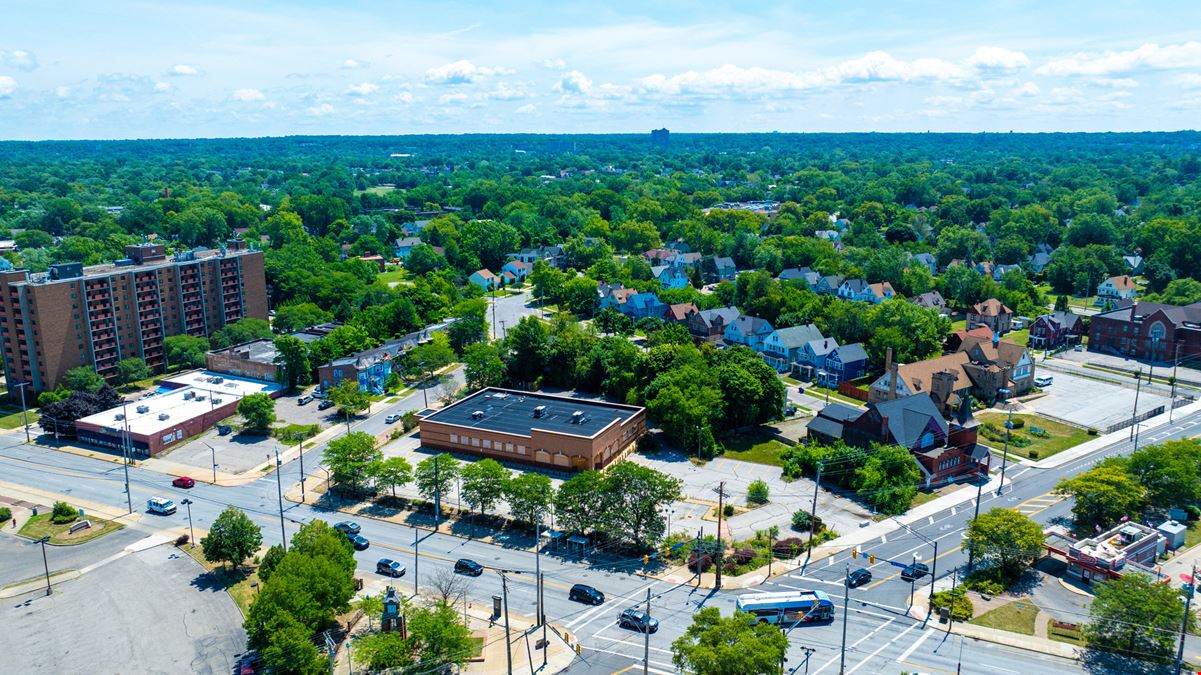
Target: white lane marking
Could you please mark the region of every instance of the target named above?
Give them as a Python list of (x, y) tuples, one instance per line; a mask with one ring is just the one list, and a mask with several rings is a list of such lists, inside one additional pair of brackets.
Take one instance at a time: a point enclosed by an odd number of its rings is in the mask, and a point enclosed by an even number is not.
[(929, 525), (933, 525), (934, 523), (934, 518), (935, 517), (932, 516), (928, 517), (928, 523)]
[(607, 600), (603, 603), (586, 612), (572, 622), (568, 622), (565, 626), (572, 629), (578, 633), (586, 626), (599, 618), (601, 610), (612, 610), (614, 604), (619, 606), (634, 597), (645, 593), (646, 587), (652, 587), (658, 583), (658, 579), (654, 582), (638, 590), (620, 598), (615, 603), (611, 604), (612, 601)]
[[(609, 650), (592, 647), (582, 646), (585, 650), (610, 654), (616, 655), (629, 658), (630, 654)], [(652, 660), (649, 663), (664, 668), (673, 668), (672, 665)], [(662, 675), (674, 675), (674, 671), (658, 671), (652, 668), (650, 672), (656, 672)], [(639, 659), (635, 662), (641, 666), (642, 660)]]
[(882, 534), (880, 538), (882, 544), (886, 544), (887, 543), (887, 539), (885, 534)]
[(897, 663), (901, 663), (908, 659), (912, 653), (918, 649), (924, 641), (930, 637), (935, 632), (932, 630), (923, 631), (923, 635), (913, 642), (896, 660)]
[(889, 647), (903, 637), (909, 632), (923, 624), (920, 623), (914, 623), (900, 633), (896, 637), (882, 645), (857, 664), (846, 671), (847, 675), (854, 673), (857, 669), (877, 656), (880, 652)]
[(956, 507), (951, 507), (950, 511), (952, 516), (953, 516), (957, 515), (957, 511)]
[(831, 556), (827, 558), (827, 566), (833, 566), (835, 561), (834, 556)]
[[(641, 648), (644, 646), (641, 634), (630, 632), (622, 629), (623, 632), (628, 633), (619, 637), (611, 637), (607, 635), (602, 638), (602, 634), (612, 628), (616, 628), (616, 624), (612, 624), (602, 628), (592, 635), (590, 639), (594, 640), (599, 639), (608, 640), (611, 644), (608, 646), (619, 645)], [(670, 650), (652, 646), (648, 649), (667, 654), (673, 654)], [(637, 636), (637, 644), (627, 642), (627, 638)]]

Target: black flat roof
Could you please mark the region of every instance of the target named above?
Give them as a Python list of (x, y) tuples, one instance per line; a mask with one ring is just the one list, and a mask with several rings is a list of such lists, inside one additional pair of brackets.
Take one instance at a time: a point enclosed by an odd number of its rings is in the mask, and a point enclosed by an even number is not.
[[(423, 418), (435, 422), (482, 429), (502, 433), (529, 436), (533, 428), (582, 437), (592, 437), (615, 421), (624, 422), (639, 412), (641, 408), (604, 402), (494, 388), (487, 388), (442, 410)], [(573, 414), (578, 411), (582, 413), (583, 422), (573, 423)], [(545, 405), (545, 413), (540, 417), (534, 418), (535, 409)], [(478, 411), (484, 413), (478, 420), (474, 415)]]

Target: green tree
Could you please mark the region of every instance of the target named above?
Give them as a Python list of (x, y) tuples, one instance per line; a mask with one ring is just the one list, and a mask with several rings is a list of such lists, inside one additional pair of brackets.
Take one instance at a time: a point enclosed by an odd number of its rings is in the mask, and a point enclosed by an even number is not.
[(285, 675), (321, 675), (325, 670), (325, 664), (312, 641), (310, 631), (288, 614), (280, 613), (274, 616), (266, 629), (268, 645), (262, 652), (263, 659), (270, 672)]
[(429, 606), (419, 606), (411, 608), (407, 618), (409, 632), (416, 649), (416, 655), (421, 663), (435, 663), (445, 666), (460, 666), (468, 660), (472, 652), (470, 632), (463, 622), (459, 611), (446, 602), (436, 602)]
[(504, 496), (515, 519), (532, 527), (539, 522), (545, 522), (553, 502), (554, 490), (549, 478), (543, 474), (526, 471), (517, 474), (506, 482)]
[(464, 464), (460, 472), (462, 483), (462, 499), (473, 509), (482, 514), (486, 511), (491, 511), (504, 495), (510, 477), (509, 472), (498, 462), (489, 458)]
[(312, 368), (309, 349), (307, 344), (295, 337), (288, 335), (275, 337), (274, 344), (276, 355), (273, 361), (278, 368), (278, 380), (290, 390), (309, 384), (312, 378)]
[(371, 403), (369, 394), (362, 390), (357, 379), (348, 378), (343, 380), (329, 391), (329, 400), (333, 402), (341, 413), (349, 418), (369, 408)]
[(1042, 553), (1044, 537), (1042, 527), (1024, 514), (1013, 510), (998, 507), (992, 509), (969, 522), (964, 547), (974, 557), (1000, 571), (1007, 579), (1014, 580)]
[(201, 337), (186, 335), (175, 335), (164, 338), (163, 343), (168, 367), (177, 369), (194, 368), (203, 368), (206, 362), (205, 355), (209, 348), (209, 341)]
[(1122, 516), (1136, 516), (1146, 504), (1147, 489), (1121, 467), (1102, 465), (1083, 473), (1061, 480), (1056, 486), (1056, 492), (1076, 498), (1072, 509), (1075, 529), (1080, 532), (1091, 532), (1097, 527), (1104, 529), (1117, 522)]
[(255, 433), (265, 433), (276, 420), (275, 405), (275, 400), (265, 393), (248, 394), (238, 402), (237, 409), (238, 413), (244, 420), (246, 430)]
[(757, 479), (748, 485), (747, 494), (747, 503), (753, 505), (759, 505), (766, 504), (769, 500), (769, 488), (765, 481)]
[(602, 521), (602, 496), (604, 477), (599, 471), (587, 470), (576, 474), (561, 484), (555, 494), (554, 500), (555, 516), (558, 526), (565, 531), (583, 533), (598, 526)]
[(370, 469), (371, 476), (377, 489), (390, 490), (393, 497), (396, 497), (396, 488), (412, 481), (413, 477), (413, 467), (404, 457), (394, 456), (382, 460), (372, 465)]
[(621, 461), (612, 465), (606, 470), (601, 486), (601, 529), (611, 538), (634, 545), (639, 548), (654, 545), (663, 537), (665, 530), (665, 520), (662, 513), (663, 508), (680, 497), (681, 481), (653, 469), (630, 461)]
[(908, 448), (892, 445), (875, 446), (863, 465), (854, 471), (854, 486), (863, 499), (872, 503), (879, 512), (890, 515), (897, 515), (907, 511), (916, 493), (922, 475)]
[(1054, 306), (1054, 311), (1059, 312), (1065, 312), (1070, 311), (1070, 300), (1069, 296), (1060, 294), (1056, 298)]
[(277, 544), (269, 547), (263, 556), (257, 570), (260, 583), (266, 583), (273, 571), (285, 554), (283, 546)]
[(369, 434), (362, 432), (353, 432), (332, 440), (328, 444), (323, 454), (324, 462), (330, 472), (330, 480), (335, 486), (357, 492), (363, 489), (370, 478), (370, 468), (383, 457), (382, 453), (376, 446), (375, 439)]
[(200, 542), (206, 559), (212, 562), (223, 562), (235, 567), (239, 566), (262, 545), (261, 529), (243, 511), (232, 506), (227, 506), (213, 522), (208, 534)]
[(546, 322), (534, 316), (526, 316), (517, 325), (508, 329), (504, 344), (507, 351), (506, 368), (510, 380), (523, 383), (532, 383), (545, 373), (549, 346), (549, 336)]
[(440, 509), (441, 503), (449, 492), (460, 472), (459, 462), (450, 455), (445, 453), (431, 456), (418, 463), (415, 473), (416, 484), (419, 494), (424, 498), (436, 501), (436, 508)]
[(277, 308), (272, 323), (273, 328), (279, 333), (289, 333), (313, 326), (333, 321), (333, 315), (312, 303), (296, 303)]
[(269, 627), (278, 615), (288, 615), (303, 626), (309, 635), (321, 628), (330, 625), (337, 614), (349, 608), (349, 601), (354, 594), (353, 573), (338, 562), (324, 556), (314, 556), (289, 550), (282, 558), (271, 574), (270, 581), (262, 585), (250, 608), (244, 624), (252, 646), (262, 648), (269, 644)]
[(128, 384), (149, 378), (153, 374), (147, 364), (143, 359), (136, 357), (130, 357), (117, 362), (118, 380), (124, 384)]
[(105, 386), (105, 380), (90, 366), (81, 366), (67, 370), (62, 379), (63, 386), (72, 391), (79, 392), (96, 393)]
[(464, 351), (462, 359), (465, 365), (465, 377), (467, 385), (470, 389), (479, 389), (491, 386), (498, 386), (504, 383), (505, 365), (497, 348), (493, 344), (480, 343), (469, 345)]
[(412, 373), (419, 375), (423, 380), (429, 378), (433, 373), (455, 361), (456, 355), (449, 343), (449, 339), (445, 334), (435, 333), (429, 342), (414, 348), (407, 353), (405, 360), (406, 368)]
[(272, 335), (269, 323), (265, 320), (250, 318), (245, 318), (227, 324), (213, 333), (210, 337), (210, 345), (212, 349), (222, 349), (234, 345), (261, 339), (270, 339)]
[(705, 607), (693, 615), (693, 620), (686, 633), (672, 643), (673, 663), (680, 670), (701, 675), (776, 675), (788, 647), (788, 638), (776, 627), (769, 624), (756, 622), (752, 616), (737, 612), (725, 618), (717, 607)]
[(323, 520), (315, 519), (303, 525), (291, 538), (291, 552), (328, 560), (349, 574), (353, 574), (355, 567), (354, 551), (346, 537)]
[[(1094, 597), (1089, 607), (1090, 620), (1083, 629), (1090, 647), (1125, 653), (1138, 658), (1166, 662), (1174, 655), (1178, 633), (1184, 616), (1184, 608), (1178, 590), (1169, 584), (1162, 584), (1142, 574), (1126, 574), (1118, 578), (1093, 586)], [(1191, 631), (1196, 629), (1196, 618), (1194, 614), (1187, 619)]]
[(1198, 503), (1201, 499), (1201, 439), (1180, 439), (1144, 447), (1123, 459), (1108, 460), (1107, 464), (1122, 466), (1136, 481), (1147, 489), (1148, 499), (1152, 505), (1164, 509)]
[(356, 664), (364, 665), (373, 672), (382, 672), (394, 669), (401, 669), (412, 663), (414, 658), (414, 646), (412, 640), (401, 636), (399, 631), (371, 634), (357, 639), (354, 644), (353, 658)]

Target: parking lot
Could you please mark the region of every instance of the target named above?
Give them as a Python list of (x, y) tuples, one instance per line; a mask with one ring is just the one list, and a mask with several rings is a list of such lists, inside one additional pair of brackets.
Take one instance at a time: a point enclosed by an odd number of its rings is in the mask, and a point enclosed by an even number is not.
[(49, 597), (41, 589), (6, 601), (0, 611), (0, 654), (4, 654), (3, 672), (24, 673), (220, 673), (230, 673), (236, 655), (244, 650), (246, 638), (240, 613), (227, 592), (205, 585), (201, 565), (171, 546), (160, 546), (119, 558), (75, 580), (59, 584)]
[[(1053, 376), (1053, 383), (1043, 389), (1046, 395), (1026, 403), (1023, 407), (1048, 416), (1081, 426), (1103, 430), (1110, 425), (1130, 417), (1133, 412), (1136, 394), (1135, 390), (1114, 384), (1060, 372), (1044, 370), (1040, 374)], [(1143, 413), (1156, 407), (1169, 405), (1170, 398), (1143, 390), (1138, 396), (1138, 412)]]

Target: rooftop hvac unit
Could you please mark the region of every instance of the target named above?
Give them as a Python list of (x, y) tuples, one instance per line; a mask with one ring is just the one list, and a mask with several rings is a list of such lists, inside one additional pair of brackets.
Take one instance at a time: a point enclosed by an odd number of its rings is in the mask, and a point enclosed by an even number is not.
[(215, 397), (212, 397), (211, 401), (213, 405), (216, 405), (221, 403), (223, 399)]
[(202, 395), (197, 395), (196, 394), (195, 399), (197, 402), (201, 402), (205, 400), (206, 397)]
[(572, 413), (571, 420), (571, 424), (577, 424), (581, 423), (584, 419), (584, 415), (583, 411), (576, 410)]
[(125, 419), (125, 415), (119, 413), (115, 415), (115, 419), (119, 421)]
[(160, 421), (169, 419), (169, 414), (165, 413), (161, 413), (157, 416)]
[(136, 412), (140, 414), (144, 414), (149, 412), (149, 406), (145, 405), (140, 405), (136, 407)]
[(484, 411), (480, 410), (476, 410), (471, 413), (472, 420), (481, 420), (484, 416)]
[(546, 412), (546, 405), (540, 405), (535, 407), (533, 411), (533, 416), (536, 418), (541, 418), (545, 416)]
[(184, 400), (192, 400), (196, 396), (195, 392), (191, 391), (184, 393)]

